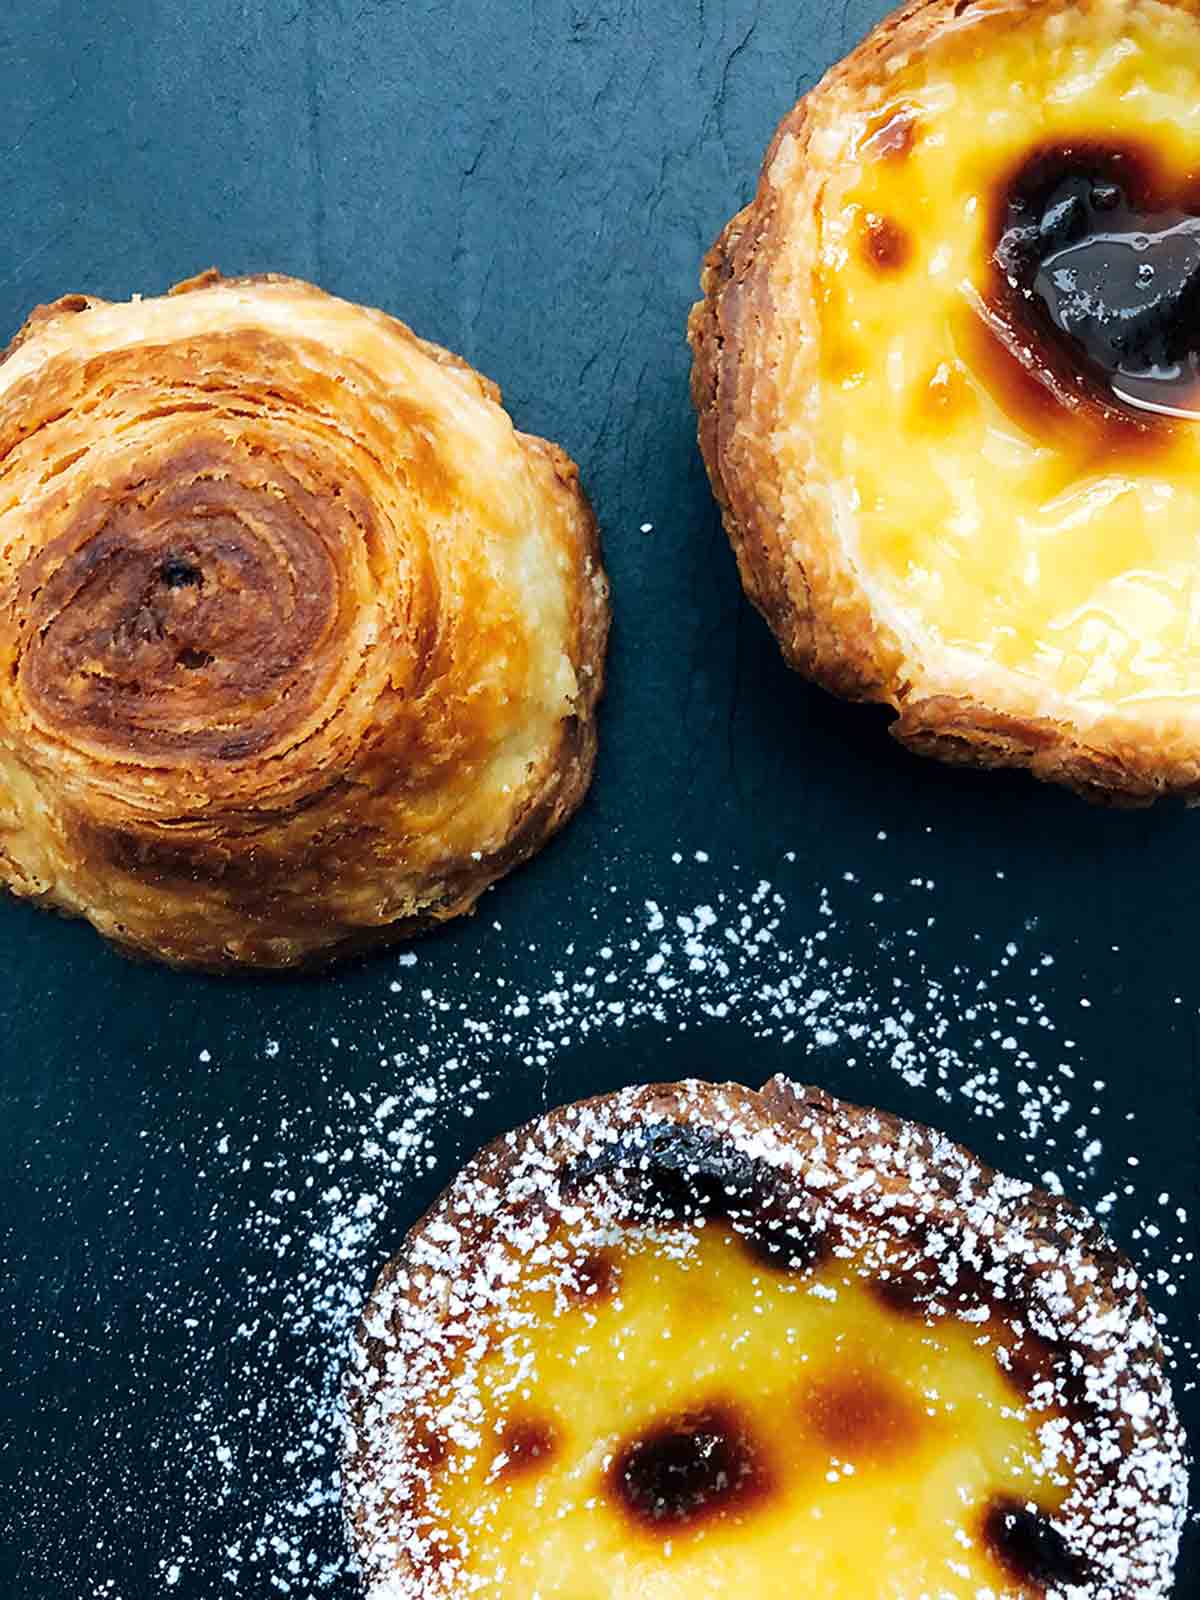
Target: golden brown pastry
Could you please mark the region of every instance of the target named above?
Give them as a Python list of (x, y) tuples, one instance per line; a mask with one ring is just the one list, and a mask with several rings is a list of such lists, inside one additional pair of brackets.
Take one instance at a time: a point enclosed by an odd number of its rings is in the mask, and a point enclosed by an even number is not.
[(1165, 791), (1200, 796), (1200, 232), (1200, 13), (1181, 0), (923, 0), (887, 20), (785, 117), (767, 156), (755, 199), (727, 228), (709, 256), (690, 327), (701, 444), (746, 586), (793, 665), (838, 694), (894, 707), (893, 734), (911, 748), (952, 762), (1023, 766), (1094, 798), (1144, 804)]
[(732, 1600), (794, 1600), (798, 1593), (826, 1600), (1166, 1600), (1187, 1499), (1182, 1442), (1151, 1317), (1132, 1269), (1084, 1215), (1051, 1195), (994, 1174), (940, 1134), (775, 1078), (762, 1092), (692, 1083), (636, 1089), (562, 1109), (491, 1145), (457, 1178), (387, 1267), (366, 1309), (350, 1374), (344, 1483), (349, 1524), (372, 1600)]
[(76, 295), (37, 310), (0, 363), (0, 879), (18, 893), (82, 917), (128, 949), (184, 966), (277, 968), (312, 962), (410, 933), (469, 910), (486, 887), (541, 846), (578, 806), (590, 780), (609, 609), (595, 525), (571, 461), (555, 446), (515, 431), (493, 384), (390, 317), (281, 276), (228, 280), (210, 272), (161, 298), (114, 304)]

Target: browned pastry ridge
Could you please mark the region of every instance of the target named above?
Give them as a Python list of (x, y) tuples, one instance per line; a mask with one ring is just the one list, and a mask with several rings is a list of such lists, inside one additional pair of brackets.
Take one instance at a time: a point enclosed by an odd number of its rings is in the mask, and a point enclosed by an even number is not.
[(754, 200), (730, 222), (708, 256), (689, 328), (700, 445), (747, 593), (772, 628), (790, 665), (836, 694), (893, 708), (892, 735), (914, 750), (952, 763), (1020, 767), (1100, 801), (1142, 805), (1167, 792), (1200, 797), (1200, 631), (1195, 624), (1195, 528), (1200, 517), (1200, 323), (1197, 318), (1200, 139), (1192, 112), (1200, 89), (1200, 16), (1190, 0), (916, 0), (887, 19), (784, 117), (767, 154)]
[(494, 385), (393, 318), (280, 276), (228, 280), (209, 272), (162, 297), (115, 304), (73, 295), (35, 312), (0, 362), (0, 879), (16, 892), (80, 917), (129, 950), (184, 966), (280, 968), (315, 962), (422, 930), (471, 909), (484, 889), (543, 845), (579, 805), (592, 775), (609, 611), (596, 527), (573, 464), (557, 446), (515, 431)]
[(554, 1111), (490, 1145), (457, 1177), (386, 1267), (365, 1309), (348, 1377), (344, 1485), (350, 1533), (372, 1600), (458, 1600), (465, 1595), (575, 1600), (728, 1600), (730, 1575), (757, 1600), (787, 1600), (800, 1570), (822, 1600), (864, 1600), (886, 1592), (1028, 1600), (1166, 1600), (1188, 1497), (1184, 1449), (1153, 1321), (1132, 1267), (1084, 1213), (1062, 1199), (996, 1173), (937, 1132), (775, 1077), (762, 1092), (692, 1081), (627, 1090)]

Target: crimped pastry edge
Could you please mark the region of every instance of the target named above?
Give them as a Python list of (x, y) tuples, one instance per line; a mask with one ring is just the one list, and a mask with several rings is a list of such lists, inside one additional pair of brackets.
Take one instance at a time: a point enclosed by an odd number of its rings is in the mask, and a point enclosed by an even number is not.
[[(764, 351), (782, 336), (770, 294), (770, 264), (784, 237), (775, 170), (784, 163), (807, 210), (818, 207), (825, 177), (811, 147), (815, 113), (829, 96), (858, 97), (877, 85), (895, 57), (917, 55), (943, 30), (963, 26), (964, 13), (981, 16), (1069, 6), (1073, 0), (913, 0), (887, 17), (805, 94), (782, 120), (764, 158), (754, 199), (725, 226), (702, 263), (701, 296), (689, 315), (688, 338), (693, 357), (691, 388), (702, 455), (747, 595), (768, 623), (791, 667), (841, 698), (882, 703), (898, 713), (888, 731), (910, 750), (956, 766), (1027, 769), (1036, 779), (1064, 786), (1092, 802), (1126, 808), (1144, 807), (1169, 794), (1200, 804), (1200, 749), (1188, 753), (1157, 739), (1152, 729), (1112, 711), (1078, 727), (1068, 716), (1049, 714), (1027, 687), (1018, 689), (1004, 708), (979, 695), (950, 664), (917, 690), (902, 641), (873, 606), (837, 534), (828, 502), (806, 482), (800, 525), (785, 525), (777, 511), (784, 487), (770, 445), (770, 419), (777, 391)], [(810, 238), (796, 257), (804, 268), (813, 257)], [(810, 347), (807, 369), (816, 385), (816, 361)], [(811, 456), (813, 485), (821, 472)]]
[[(356, 1330), (353, 1356), (344, 1387), (343, 1508), (352, 1545), (371, 1589), (382, 1600), (439, 1600), (453, 1591), (421, 1587), (428, 1579), (407, 1551), (373, 1546), (369, 1503), (374, 1486), (371, 1409), (376, 1396), (393, 1388), (388, 1354), (403, 1316), (427, 1305), (431, 1271), (429, 1241), (453, 1234), (461, 1241), (461, 1268), (452, 1282), (465, 1284), (482, 1258), (511, 1181), (519, 1181), (522, 1206), (529, 1204), (523, 1163), (534, 1153), (538, 1178), (549, 1186), (587, 1150), (605, 1150), (627, 1132), (667, 1126), (712, 1131), (771, 1163), (775, 1173), (795, 1171), (797, 1193), (808, 1193), (803, 1172), (810, 1163), (845, 1179), (847, 1193), (865, 1168), (881, 1183), (889, 1215), (937, 1222), (975, 1240), (975, 1249), (1020, 1233), (1038, 1243), (1037, 1262), (1022, 1262), (1021, 1284), (1034, 1304), (1045, 1289), (1064, 1316), (1122, 1312), (1143, 1337), (1139, 1350), (1153, 1369), (1140, 1447), (1160, 1451), (1167, 1465), (1157, 1493), (1126, 1506), (1122, 1533), (1129, 1551), (1157, 1570), (1154, 1582), (1114, 1582), (1086, 1592), (1094, 1600), (1166, 1600), (1188, 1502), (1187, 1453), (1148, 1304), (1131, 1263), (1087, 1212), (1062, 1196), (998, 1173), (943, 1133), (889, 1112), (840, 1100), (823, 1090), (776, 1074), (757, 1092), (738, 1084), (692, 1080), (632, 1087), (559, 1107), (492, 1141), (467, 1163), (409, 1232), (380, 1273)], [(1132, 1391), (1145, 1392), (1146, 1373), (1117, 1373), (1109, 1409), (1119, 1411)], [(386, 1422), (405, 1441), (411, 1406), (388, 1410)], [(1143, 1515), (1151, 1503), (1161, 1522), (1150, 1555)], [(1061, 1262), (1070, 1251), (1087, 1270), (1063, 1273)], [(920, 1192), (908, 1175), (920, 1171)]]

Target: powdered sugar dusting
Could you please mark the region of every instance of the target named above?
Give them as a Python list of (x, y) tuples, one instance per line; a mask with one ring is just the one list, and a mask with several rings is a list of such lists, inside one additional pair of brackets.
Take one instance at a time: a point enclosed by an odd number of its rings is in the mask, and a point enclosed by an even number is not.
[[(517, 1554), (479, 1553), (497, 1536), (485, 1502), (464, 1522), (444, 1500), (448, 1485), (467, 1479), (514, 1406), (528, 1401), (543, 1376), (538, 1350), (565, 1317), (584, 1262), (606, 1247), (626, 1263), (650, 1246), (662, 1257), (694, 1251), (714, 1207), (746, 1244), (801, 1282), (840, 1259), (842, 1283), (875, 1283), (889, 1300), (916, 1294), (926, 1316), (989, 1330), (982, 1338), (1011, 1371), (1038, 1340), (1045, 1366), (1026, 1402), (1032, 1481), (1070, 1484), (1052, 1537), (1069, 1539), (1061, 1583), (1039, 1572), (1048, 1600), (1116, 1600), (1127, 1593), (1162, 1594), (1169, 1582), (1186, 1495), (1178, 1426), (1160, 1373), (1157, 1342), (1132, 1270), (1075, 1218), (1028, 1184), (990, 1173), (939, 1134), (847, 1106), (779, 1078), (762, 1095), (687, 1082), (663, 1090), (632, 1089), (564, 1109), (497, 1143), (459, 1177), (390, 1267), (370, 1303), (354, 1361), (348, 1446), (350, 1510), (373, 1596), (436, 1600), (497, 1592), (493, 1563), (506, 1570)], [(587, 1474), (545, 1506), (545, 1518), (595, 1516), (597, 1485)], [(574, 1349), (598, 1383), (605, 1364), (619, 1374), (627, 1352), (619, 1341), (598, 1352)], [(720, 1358), (706, 1345), (702, 1381), (720, 1384)], [(736, 1371), (734, 1324), (724, 1330), (726, 1361)], [(1075, 1582), (1077, 1559), (1088, 1563), (1088, 1582)], [(646, 1340), (628, 1354), (647, 1360)], [(530, 1294), (554, 1307), (538, 1313)]]
[[(882, 897), (859, 872), (817, 894), (792, 888), (786, 859), (771, 882), (696, 860), (710, 875), (703, 892), (680, 897), (671, 866), (655, 865), (634, 893), (606, 885), (566, 930), (549, 929), (534, 948), (510, 949), (501, 924), (480, 919), (472, 933), (488, 954), (476, 973), (468, 941), (454, 984), (440, 977), (450, 963), (444, 947), (422, 945), (380, 964), (368, 999), (305, 1049), (326, 1064), (320, 1096), (310, 1091), (245, 1124), (194, 1118), (183, 1132), (146, 1126), (142, 1175), (109, 1201), (112, 1225), (153, 1210), (155, 1183), (192, 1184), (201, 1217), (191, 1259), (162, 1262), (153, 1300), (129, 1310), (110, 1337), (129, 1356), (131, 1399), (145, 1397), (144, 1369), (160, 1384), (150, 1439), (129, 1440), (121, 1414), (96, 1434), (94, 1478), (73, 1483), (29, 1458), (34, 1502), (45, 1507), (43, 1525), (21, 1536), (43, 1548), (44, 1585), (54, 1581), (55, 1524), (64, 1498), (87, 1503), (102, 1532), (87, 1600), (132, 1600), (147, 1548), (162, 1595), (230, 1594), (351, 1595), (338, 1508), (338, 1388), (353, 1328), (374, 1277), (418, 1212), (488, 1136), (522, 1118), (506, 1104), (514, 1081), (537, 1084), (547, 1105), (564, 1065), (583, 1058), (610, 1083), (686, 1076), (692, 1042), (720, 1040), (724, 1074), (760, 1081), (776, 1068), (921, 1117), (981, 1127), (1011, 1172), (1075, 1194), (1137, 1247), (1157, 1311), (1169, 1310), (1194, 1269), (1194, 1222), (1189, 1197), (1163, 1192), (1145, 1216), (1130, 1214), (1139, 1190), (1110, 1176), (1139, 1149), (1138, 1128), (1122, 1122), (1106, 1079), (1087, 1066), (1069, 1028), (1073, 1009), (1104, 1008), (1104, 993), (1062, 994), (1053, 954), (1038, 947), (1036, 927), (1004, 929), (996, 949), (977, 938), (949, 971), (929, 972), (921, 952), (939, 897), (930, 879), (915, 881), (901, 898)], [(169, 1481), (187, 1485), (188, 1523), (161, 1525), (123, 1498), (124, 1462), (131, 1448), (154, 1450)], [(272, 1030), (245, 1049), (247, 1073), (259, 1062), (286, 1069), (288, 1048)], [(1186, 1324), (1163, 1326), (1184, 1375), (1195, 1359)], [(222, 1265), (231, 1228), (240, 1228), (248, 1268), (232, 1276)], [(210, 1040), (196, 1070), (233, 1071), (228, 1044)], [(879, 956), (869, 971), (861, 963), (863, 916), (876, 924)], [(153, 1359), (163, 1338), (185, 1356), (164, 1379)], [(69, 1315), (58, 1348), (73, 1356)], [(357, 1086), (341, 1088), (347, 1059)]]

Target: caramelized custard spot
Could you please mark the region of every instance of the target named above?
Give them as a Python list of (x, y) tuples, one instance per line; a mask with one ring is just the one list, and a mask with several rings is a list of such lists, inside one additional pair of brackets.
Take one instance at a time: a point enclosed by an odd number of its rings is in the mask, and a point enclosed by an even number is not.
[(427, 1422), (422, 1421), (414, 1428), (410, 1446), (414, 1455), (425, 1469), (434, 1473), (445, 1464), (449, 1455), (448, 1445), (443, 1437), (432, 1429)]
[(932, 1294), (932, 1277), (919, 1269), (913, 1271), (903, 1270), (893, 1270), (888, 1276), (873, 1277), (868, 1280), (868, 1287), (873, 1297), (890, 1310), (906, 1316), (922, 1315)]
[(928, 1421), (908, 1397), (873, 1373), (865, 1371), (845, 1371), (807, 1387), (800, 1395), (800, 1412), (805, 1429), (822, 1442), (836, 1456), (859, 1464), (882, 1460), (911, 1449)]
[(1046, 1511), (1011, 1499), (996, 1501), (988, 1510), (983, 1522), (983, 1540), (998, 1563), (1017, 1582), (1038, 1586), (1042, 1590), (1087, 1582), (1090, 1566), (1083, 1557), (1072, 1551)]
[(769, 1478), (748, 1427), (731, 1405), (711, 1404), (659, 1422), (619, 1450), (608, 1474), (608, 1489), (632, 1519), (650, 1527), (689, 1528), (758, 1499), (770, 1490)]
[(582, 1163), (564, 1176), (564, 1189), (573, 1193), (584, 1184), (602, 1178), (608, 1170), (621, 1170), (624, 1176), (626, 1221), (639, 1224), (648, 1220), (659, 1226), (728, 1225), (754, 1256), (780, 1270), (808, 1268), (825, 1252), (825, 1241), (815, 1236), (809, 1219), (795, 1210), (793, 1198), (722, 1140), (676, 1127), (661, 1130), (643, 1147), (614, 1148), (599, 1160)]
[(573, 1265), (572, 1271), (563, 1287), (568, 1299), (580, 1304), (597, 1304), (613, 1299), (619, 1283), (619, 1271), (615, 1259), (609, 1252), (597, 1250)]
[(902, 270), (911, 258), (912, 244), (910, 237), (901, 225), (893, 219), (869, 211), (864, 217), (863, 228), (863, 242), (866, 259), (880, 271), (889, 273)]
[(932, 1242), (926, 1242), (920, 1254), (894, 1262), (878, 1275), (869, 1278), (868, 1287), (873, 1296), (890, 1309), (902, 1315), (923, 1317), (976, 1315), (982, 1310), (1000, 1309), (1007, 1317), (1018, 1310), (1018, 1303), (987, 1281), (977, 1267), (962, 1261), (940, 1261)]
[(1061, 1413), (1078, 1418), (1086, 1417), (1089, 1411), (1086, 1374), (1072, 1362), (1070, 1350), (1064, 1345), (1053, 1343), (1027, 1332), (1005, 1347), (1001, 1367), (1013, 1387), (1023, 1400), (1034, 1404), (1037, 1408)]
[(507, 1422), (500, 1437), (499, 1446), (493, 1462), (493, 1474), (503, 1482), (529, 1475), (541, 1462), (547, 1462), (555, 1453), (559, 1439), (558, 1429), (553, 1422), (545, 1418), (525, 1417), (513, 1417)]
[(977, 401), (965, 369), (958, 361), (941, 361), (926, 381), (914, 393), (913, 420), (916, 427), (926, 433), (948, 429), (958, 420), (976, 409)]

